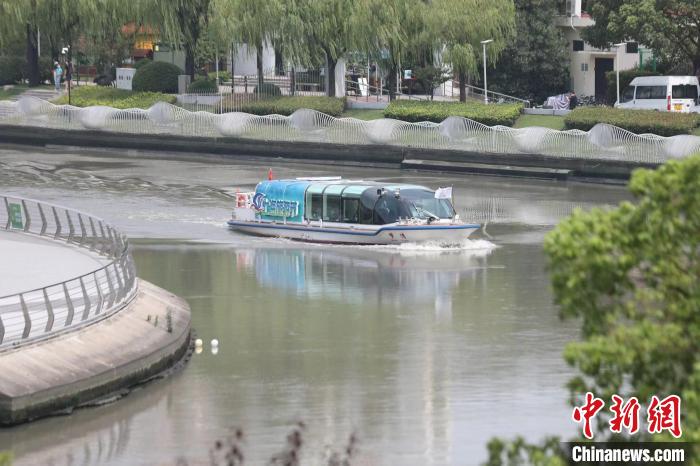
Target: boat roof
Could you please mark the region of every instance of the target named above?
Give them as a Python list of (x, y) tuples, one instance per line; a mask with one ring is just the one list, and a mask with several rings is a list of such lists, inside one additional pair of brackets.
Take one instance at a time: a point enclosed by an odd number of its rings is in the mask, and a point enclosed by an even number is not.
[(264, 181), (259, 184), (274, 185), (281, 188), (294, 185), (298, 187), (301, 186), (307, 187), (312, 186), (317, 186), (327, 187), (331, 186), (356, 187), (377, 187), (392, 191), (408, 189), (415, 189), (435, 191), (424, 186), (411, 184), (399, 183), (383, 183), (375, 181), (357, 180), (343, 179), (339, 177), (315, 177), (313, 178), (281, 179), (277, 180)]

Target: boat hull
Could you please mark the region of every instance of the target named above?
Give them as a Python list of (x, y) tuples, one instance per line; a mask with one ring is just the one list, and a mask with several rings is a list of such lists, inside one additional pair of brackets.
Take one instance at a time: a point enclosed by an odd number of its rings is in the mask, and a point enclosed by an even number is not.
[(278, 237), (301, 241), (324, 243), (349, 244), (391, 244), (433, 242), (449, 244), (456, 244), (466, 239), (481, 226), (477, 224), (459, 224), (407, 225), (395, 224), (379, 226), (367, 225), (340, 225), (324, 226), (283, 223), (230, 220), (228, 224), (229, 228), (236, 231), (259, 236)]

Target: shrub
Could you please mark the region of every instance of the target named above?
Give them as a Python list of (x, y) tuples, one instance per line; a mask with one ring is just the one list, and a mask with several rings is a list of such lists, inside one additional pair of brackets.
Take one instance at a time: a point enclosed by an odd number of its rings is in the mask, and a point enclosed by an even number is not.
[(178, 76), (184, 73), (178, 66), (166, 62), (154, 61), (137, 69), (132, 81), (132, 86), (134, 91), (149, 92), (177, 93), (178, 89)]
[(135, 63), (134, 68), (138, 70), (139, 69), (153, 62), (152, 60), (145, 58), (140, 60)]
[(651, 133), (663, 136), (670, 136), (689, 133), (700, 124), (700, 115), (665, 112), (650, 110), (639, 110), (617, 109), (606, 107), (579, 107), (568, 114), (564, 121), (567, 129), (579, 129), (585, 131), (589, 130), (598, 123), (607, 123), (627, 130), (637, 134)]
[(99, 86), (111, 86), (113, 82), (112, 78), (109, 76), (105, 74), (100, 74), (93, 79), (93, 83), (97, 84)]
[(427, 101), (393, 100), (384, 111), (384, 117), (413, 122), (429, 121), (439, 123), (451, 116), (458, 116), (470, 119), (490, 126), (497, 125), (512, 126), (520, 115), (522, 104), (495, 104), (487, 105), (478, 103), (445, 102)]
[(24, 59), (18, 56), (0, 56), (0, 85), (14, 84), (20, 81), (23, 77)]
[(218, 88), (215, 80), (204, 78), (199, 79), (191, 83), (187, 90), (191, 93), (214, 93), (218, 92)]
[[(659, 73), (646, 70), (638, 70), (635, 69), (631, 70), (619, 71), (620, 87), (620, 92), (621, 94), (634, 78), (641, 76), (657, 76)], [(611, 105), (615, 103), (617, 99), (617, 90), (616, 71), (610, 71), (606, 73), (607, 84), (606, 95), (606, 102)]]
[(222, 105), (223, 112), (238, 111), (259, 115), (279, 114), (285, 116), (290, 115), (299, 109), (308, 108), (330, 115), (337, 117), (341, 115), (345, 106), (345, 98), (314, 96), (285, 96), (265, 99), (236, 105), (235, 99), (235, 95), (225, 99)]
[[(161, 101), (173, 104), (176, 100), (176, 96), (161, 93), (151, 92), (136, 92), (110, 87), (83, 86), (72, 89), (71, 98), (72, 105), (80, 107), (97, 106), (108, 106), (119, 109), (134, 108), (140, 108), (147, 109), (157, 102)], [(58, 99), (53, 103), (60, 104), (68, 104), (68, 96), (65, 94)]]
[[(220, 83), (221, 82), (227, 82), (232, 80), (232, 78), (230, 72), (226, 71), (219, 71), (218, 74)], [(213, 71), (215, 72), (211, 72), (207, 74), (210, 80), (216, 80), (217, 72)]]
[(266, 96), (281, 96), (281, 91), (279, 87), (271, 83), (263, 83), (259, 90), (257, 85), (254, 89), (254, 93)]

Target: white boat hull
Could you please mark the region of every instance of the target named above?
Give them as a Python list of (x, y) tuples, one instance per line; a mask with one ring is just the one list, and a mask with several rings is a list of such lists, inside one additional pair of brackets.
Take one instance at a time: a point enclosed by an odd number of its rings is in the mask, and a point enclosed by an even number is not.
[(297, 224), (265, 221), (231, 220), (228, 223), (230, 229), (253, 235), (273, 237), (279, 237), (302, 241), (325, 243), (350, 244), (392, 244), (430, 242), (449, 244), (456, 244), (468, 238), (481, 225), (446, 222), (435, 222), (431, 224), (354, 225), (349, 224), (312, 222), (308, 224)]

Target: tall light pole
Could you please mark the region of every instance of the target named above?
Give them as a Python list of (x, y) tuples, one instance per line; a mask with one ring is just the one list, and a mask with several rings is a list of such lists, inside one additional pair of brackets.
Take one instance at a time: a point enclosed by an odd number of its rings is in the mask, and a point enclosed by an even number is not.
[(494, 39), (487, 39), (489, 40), (484, 40), (480, 42), (482, 44), (483, 48), (483, 62), (484, 84), (484, 104), (488, 104), (487, 84), (486, 65), (487, 61), (486, 54), (486, 45), (494, 41), (492, 40)]
[(614, 45), (616, 47), (615, 70), (616, 68), (616, 98), (617, 98), (616, 102), (619, 106), (620, 100), (619, 70), (620, 66), (619, 61), (620, 63), (619, 53), (620, 47), (626, 44), (626, 42), (622, 42)]

